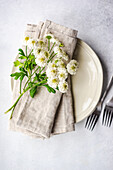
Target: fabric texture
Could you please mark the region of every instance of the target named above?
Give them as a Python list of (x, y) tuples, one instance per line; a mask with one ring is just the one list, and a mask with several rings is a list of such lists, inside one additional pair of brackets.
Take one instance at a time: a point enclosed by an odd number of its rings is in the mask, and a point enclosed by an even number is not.
[[(71, 80), (69, 75), (68, 79), (69, 87), (67, 93), (63, 94), (62, 93), (58, 91), (54, 94), (48, 92), (46, 88), (42, 87), (39, 87), (37, 93), (34, 98), (30, 98), (29, 91), (24, 94), (24, 95), (18, 103), (15, 108), (13, 116), (9, 123), (9, 128), (10, 130), (19, 131), (24, 133), (33, 137), (48, 138), (53, 135), (67, 132), (76, 130), (74, 129), (74, 125), (73, 103), (71, 87)], [(76, 42), (77, 31), (60, 25), (48, 20), (45, 23), (41, 22), (37, 25), (34, 25), (28, 24), (27, 27), (25, 34), (35, 38), (43, 39), (44, 35), (47, 33), (52, 33), (57, 38), (64, 44), (64, 49), (71, 59), (75, 50)], [(13, 101), (15, 101), (18, 96), (19, 83), (20, 82), (16, 81), (14, 86), (13, 93)]]

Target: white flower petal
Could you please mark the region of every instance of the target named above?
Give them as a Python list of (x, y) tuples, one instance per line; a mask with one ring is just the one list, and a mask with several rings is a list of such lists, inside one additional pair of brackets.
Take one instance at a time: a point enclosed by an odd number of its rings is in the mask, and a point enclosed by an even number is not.
[(65, 81), (61, 82), (59, 82), (58, 87), (60, 92), (65, 93), (67, 92), (68, 88), (68, 83)]
[(70, 75), (75, 75), (78, 68), (79, 63), (75, 60), (71, 60), (67, 65), (67, 69), (68, 73), (72, 74)]
[(52, 69), (50, 68), (54, 68), (55, 69), (56, 68), (56, 64), (53, 62), (54, 63), (49, 62), (48, 67), (48, 68)]
[(54, 43), (59, 46), (61, 43), (59, 40), (53, 37), (49, 40), (53, 43)]
[(30, 39), (29, 35), (26, 35), (24, 38), (24, 43), (23, 41), (24, 45), (28, 45)]
[(62, 81), (66, 80), (68, 76), (67, 70), (65, 69), (59, 69), (58, 76), (59, 80)]
[(55, 78), (48, 78), (48, 81), (47, 82), (50, 87), (55, 88), (58, 86), (59, 81), (57, 77), (53, 77)]
[(36, 57), (38, 55), (42, 52), (42, 49), (39, 47), (35, 47), (34, 51), (33, 51)]
[(46, 71), (47, 76), (50, 77), (55, 77), (57, 74), (57, 70), (54, 68), (50, 68), (48, 67)]
[(29, 48), (30, 48), (34, 49), (36, 46), (37, 42), (38, 41), (34, 39), (30, 39), (28, 44)]
[(37, 56), (37, 58), (35, 60), (37, 65), (41, 67), (44, 67), (47, 63), (47, 59), (43, 56), (39, 56), (41, 55)]

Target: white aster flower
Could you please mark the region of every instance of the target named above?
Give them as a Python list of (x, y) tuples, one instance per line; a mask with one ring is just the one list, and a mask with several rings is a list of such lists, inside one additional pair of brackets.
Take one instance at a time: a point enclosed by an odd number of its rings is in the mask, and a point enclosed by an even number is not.
[(44, 41), (43, 40), (39, 40), (38, 43), (38, 47), (45, 48), (46, 45)]
[(52, 37), (50, 41), (53, 43), (54, 43), (59, 46), (61, 43), (57, 38)]
[(68, 88), (68, 83), (65, 81), (61, 82), (59, 82), (58, 87), (60, 92), (65, 93), (67, 92)]
[(59, 81), (57, 77), (53, 77), (55, 78), (48, 78), (48, 81), (47, 82), (50, 87), (55, 88), (58, 86)]
[(43, 50), (39, 47), (36, 47), (34, 50), (34, 52), (35, 56), (39, 55), (42, 51)]
[(37, 43), (38, 42), (34, 39), (30, 39), (29, 42), (28, 46), (30, 46), (28, 47), (34, 49)]
[(54, 52), (58, 54), (58, 56), (62, 56), (61, 52), (62, 54), (62, 49), (57, 46), (55, 46), (53, 50)]
[(68, 71), (71, 75), (75, 75), (78, 68), (79, 63), (75, 60), (71, 60), (67, 65), (67, 69)]
[(41, 56), (45, 57), (47, 60), (49, 57), (49, 52), (48, 51), (44, 51), (42, 48), (38, 47), (34, 49), (34, 53), (36, 57)]
[(61, 59), (57, 57), (53, 59), (52, 63), (54, 63), (57, 67), (58, 65), (58, 64), (61, 60)]
[(40, 56), (37, 56), (35, 60), (37, 65), (41, 67), (43, 67), (47, 64), (47, 60), (44, 56), (38, 55)]
[(68, 76), (68, 74), (66, 69), (59, 69), (58, 73), (58, 77), (60, 81), (62, 81), (66, 80), (66, 79)]
[(55, 48), (54, 46), (54, 52), (57, 53), (57, 57), (66, 61), (68, 61), (69, 57), (68, 56), (61, 48), (56, 46)]
[(63, 69), (64, 68), (65, 70), (65, 63), (61, 60), (60, 59), (57, 63), (58, 68), (62, 68)]
[(50, 54), (49, 53), (48, 51), (43, 51), (43, 55), (46, 56), (44, 57), (48, 59)]
[(66, 61), (68, 61), (69, 58), (67, 54), (63, 51), (62, 54), (63, 52), (62, 56), (62, 60), (63, 59)]
[(56, 76), (57, 74), (57, 69), (55, 68), (50, 68), (48, 67), (46, 71), (47, 77), (51, 77), (52, 78)]
[(56, 64), (54, 63), (49, 62), (48, 64), (48, 68), (53, 69), (57, 68), (56, 67)]
[(24, 38), (24, 45), (27, 45), (30, 39), (30, 37), (26, 35)]

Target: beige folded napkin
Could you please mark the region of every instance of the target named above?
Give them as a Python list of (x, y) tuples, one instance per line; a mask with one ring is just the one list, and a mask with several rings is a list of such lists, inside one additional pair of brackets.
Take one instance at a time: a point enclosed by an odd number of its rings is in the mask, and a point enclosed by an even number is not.
[[(37, 93), (34, 98), (29, 97), (29, 92), (26, 92), (15, 108), (14, 113), (9, 125), (10, 130), (20, 131), (29, 135), (35, 137), (47, 138), (54, 134), (58, 134), (74, 130), (74, 122), (73, 107), (73, 103), (71, 91), (71, 87), (70, 76), (68, 78), (69, 88), (67, 93), (63, 94), (57, 90), (56, 94), (52, 94), (48, 92), (46, 88), (42, 87), (39, 87)], [(34, 38), (38, 38), (43, 39), (43, 37), (46, 33), (50, 32), (64, 44), (64, 49), (67, 53), (71, 60), (76, 45), (76, 41), (77, 31), (71, 29), (57, 24), (47, 20), (45, 23), (40, 22), (38, 25), (32, 25), (28, 24), (26, 33), (28, 36), (28, 34)], [(18, 97), (18, 93), (19, 83), (20, 82), (16, 81), (14, 86), (13, 95), (13, 102)]]

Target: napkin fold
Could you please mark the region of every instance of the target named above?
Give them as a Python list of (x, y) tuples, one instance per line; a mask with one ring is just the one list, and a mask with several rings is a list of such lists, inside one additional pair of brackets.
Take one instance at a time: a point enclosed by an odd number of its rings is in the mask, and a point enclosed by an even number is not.
[[(62, 93), (58, 91), (57, 90), (55, 94), (49, 93), (45, 87), (39, 87), (37, 91), (37, 93), (34, 98), (31, 98), (28, 91), (25, 93), (16, 106), (13, 115), (12, 119), (9, 122), (9, 128), (10, 130), (19, 131), (24, 133), (33, 137), (48, 138), (53, 135), (71, 131), (74, 131), (74, 120), (73, 107), (73, 103), (71, 87), (71, 80), (69, 75), (68, 77), (68, 81), (69, 87), (67, 93), (62, 94)], [(63, 26), (55, 23), (51, 21), (47, 20), (45, 23), (41, 22), (37, 25), (34, 25), (28, 24), (27, 27), (25, 34), (35, 38), (43, 39), (44, 35), (47, 33), (52, 33), (57, 38), (64, 44), (64, 49), (71, 59), (75, 50), (76, 42), (77, 31)], [(18, 95), (19, 83), (17, 80), (14, 84), (13, 93), (13, 101), (17, 100)], [(23, 84), (24, 86), (25, 81), (25, 79)]]

